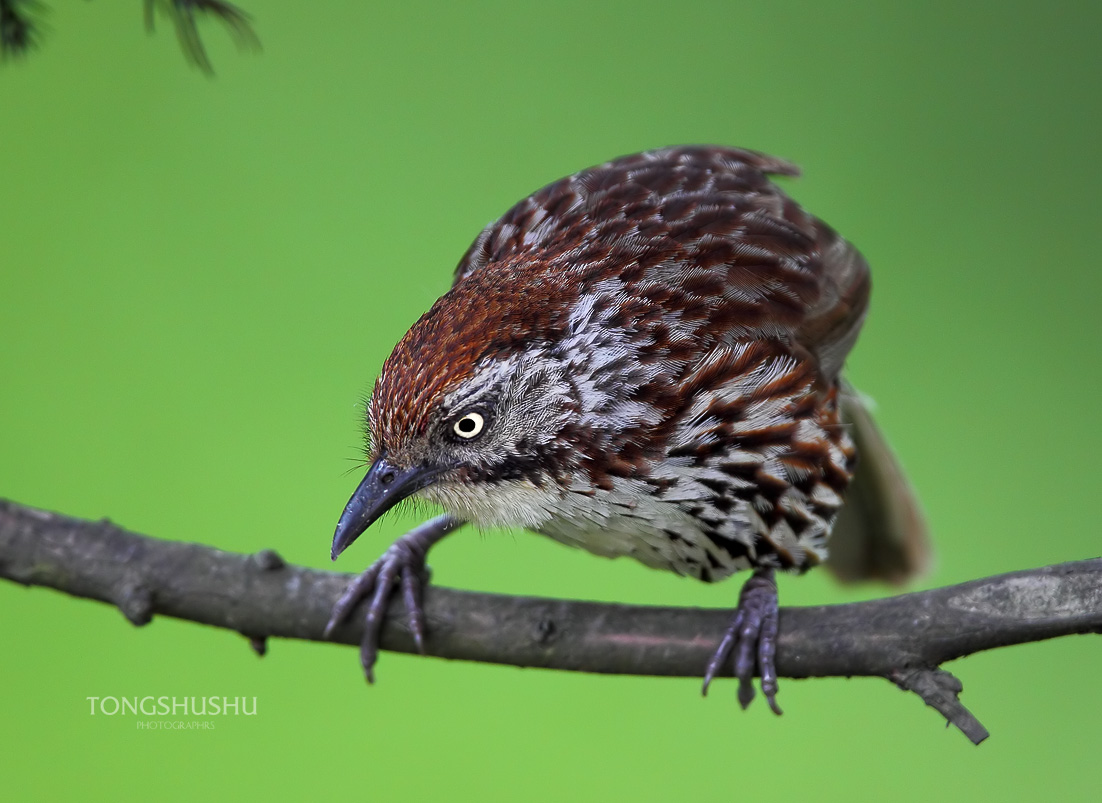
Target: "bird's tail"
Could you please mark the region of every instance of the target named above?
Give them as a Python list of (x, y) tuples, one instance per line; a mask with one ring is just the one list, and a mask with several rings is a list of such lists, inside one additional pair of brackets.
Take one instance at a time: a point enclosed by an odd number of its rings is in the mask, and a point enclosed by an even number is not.
[(873, 419), (869, 409), (869, 400), (843, 380), (840, 398), (842, 419), (848, 424), (857, 448), (858, 465), (832, 533), (826, 564), (840, 580), (847, 583), (870, 580), (901, 584), (927, 571), (932, 561), (932, 551), (925, 519), (918, 500), (897, 459)]

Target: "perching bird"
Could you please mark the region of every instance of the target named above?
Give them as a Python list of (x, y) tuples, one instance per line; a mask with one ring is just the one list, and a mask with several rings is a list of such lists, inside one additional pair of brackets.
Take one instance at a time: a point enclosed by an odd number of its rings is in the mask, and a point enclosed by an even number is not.
[[(628, 555), (649, 566), (712, 582), (752, 567), (730, 626), (705, 672), (705, 688), (724, 662), (731, 660), (744, 708), (754, 695), (751, 679), (756, 672), (769, 705), (777, 712), (774, 657), (778, 614), (774, 569), (801, 572), (824, 561), (833, 528), (843, 548), (838, 573), (849, 580), (870, 576), (897, 581), (913, 573), (925, 559), (925, 534), (916, 501), (860, 398), (839, 377), (865, 316), (870, 284), (867, 265), (856, 249), (784, 194), (767, 174), (796, 175), (795, 166), (757, 152), (719, 147), (674, 147), (627, 156), (559, 180), (523, 200), (481, 233), (459, 264), (453, 286), (408, 331), (382, 367), (367, 409), (369, 469), (341, 516), (331, 548), (334, 559), (383, 513), (413, 494), (448, 511), (403, 536), (351, 586), (333, 611), (329, 632), (366, 596), (370, 598), (361, 658), (371, 681), (379, 630), (392, 593), (401, 586), (417, 646), (424, 644), (421, 579), (427, 549), (460, 525), (522, 527), (606, 557)], [(864, 466), (851, 487), (859, 450)]]

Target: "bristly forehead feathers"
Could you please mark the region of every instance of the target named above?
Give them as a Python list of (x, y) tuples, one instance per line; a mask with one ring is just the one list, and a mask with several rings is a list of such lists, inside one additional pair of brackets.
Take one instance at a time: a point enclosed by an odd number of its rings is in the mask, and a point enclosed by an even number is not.
[(824, 380), (834, 380), (861, 324), (868, 292), (867, 270), (861, 256), (827, 226), (813, 218), (769, 181), (766, 174), (798, 174), (793, 165), (755, 152), (717, 147), (683, 147), (652, 151), (618, 159), (559, 180), (522, 201), (481, 233), (459, 264), (453, 286), (404, 336), (382, 368), (368, 411), (374, 451), (396, 448), (423, 435), (444, 399), (493, 362), (538, 347), (551, 349), (578, 334), (579, 320), (598, 321), (605, 331), (619, 331), (646, 345), (646, 357), (667, 384), (715, 348), (748, 337), (763, 337), (799, 345), (817, 358)]

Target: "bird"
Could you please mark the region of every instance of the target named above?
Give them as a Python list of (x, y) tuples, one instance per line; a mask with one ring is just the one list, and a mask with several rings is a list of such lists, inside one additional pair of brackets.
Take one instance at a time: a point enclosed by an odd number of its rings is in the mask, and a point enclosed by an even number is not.
[(434, 503), (446, 511), (402, 536), (343, 592), (325, 630), (329, 636), (366, 600), (361, 664), (373, 683), (380, 627), (394, 594), (402, 594), (414, 642), (423, 653), (426, 629), (422, 601), (428, 550), (461, 526), (523, 528), (600, 556), (628, 556), (648, 566), (711, 583), (750, 569), (730, 622), (704, 672), (703, 692), (725, 668), (739, 680), (737, 699), (745, 709), (753, 698), (755, 675), (770, 708), (778, 715), (776, 658), (779, 604), (775, 576), (779, 570), (799, 574), (828, 560), (828, 541), (839, 541), (834, 572), (846, 580), (877, 578), (898, 583), (924, 568), (930, 550), (918, 500), (870, 413), (870, 404), (841, 375), (865, 318), (871, 289), (868, 265), (857, 249), (787, 195), (770, 177), (799, 175), (795, 165), (756, 151), (722, 146), (675, 146), (624, 156), (567, 176), (523, 199), (480, 233), (458, 264), (451, 287), (405, 334), (381, 367), (366, 408), (368, 470), (341, 514), (331, 545), (333, 561), (380, 516), (410, 497)]

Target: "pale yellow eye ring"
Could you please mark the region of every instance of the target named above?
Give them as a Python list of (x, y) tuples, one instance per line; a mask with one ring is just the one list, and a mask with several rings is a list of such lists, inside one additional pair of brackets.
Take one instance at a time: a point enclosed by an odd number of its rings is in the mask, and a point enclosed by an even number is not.
[(453, 430), (456, 435), (464, 439), (471, 439), (476, 437), (483, 431), (485, 424), (485, 419), (481, 414), (472, 411), (467, 413), (457, 420), (453, 426)]

